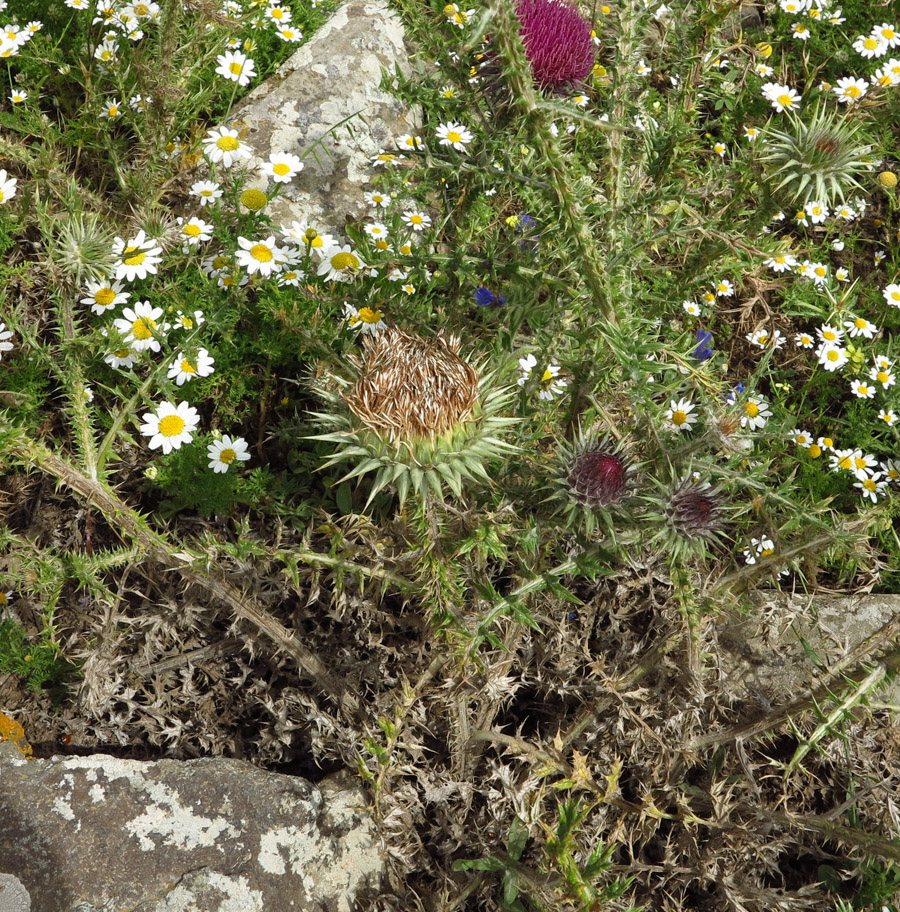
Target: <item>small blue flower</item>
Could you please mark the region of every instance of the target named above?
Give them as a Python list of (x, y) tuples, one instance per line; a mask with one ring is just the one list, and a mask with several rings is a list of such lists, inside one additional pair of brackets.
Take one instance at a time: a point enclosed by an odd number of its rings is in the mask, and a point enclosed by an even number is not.
[(496, 294), (484, 286), (481, 286), (476, 289), (475, 296), (475, 301), (477, 305), (481, 307), (490, 306), (501, 306), (507, 302), (505, 296), (499, 293)]
[(745, 390), (743, 383), (739, 382), (736, 386), (733, 391), (727, 394), (725, 400), (727, 404), (734, 404), (736, 401), (737, 395), (742, 394)]
[(714, 351), (713, 344), (713, 337), (711, 332), (707, 330), (697, 327), (696, 334), (697, 346), (692, 356), (696, 360), (701, 362), (710, 359), (713, 355)]

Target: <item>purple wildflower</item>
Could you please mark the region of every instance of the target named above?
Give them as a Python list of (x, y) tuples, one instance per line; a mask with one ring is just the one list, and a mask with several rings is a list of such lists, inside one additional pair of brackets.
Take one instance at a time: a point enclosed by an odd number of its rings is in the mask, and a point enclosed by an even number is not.
[(495, 293), (483, 286), (476, 288), (475, 297), (475, 301), (477, 305), (481, 307), (490, 306), (501, 306), (507, 302), (505, 296), (499, 293)]
[(516, 10), (521, 26), (520, 33), (527, 58), (531, 66), (534, 81), (543, 89), (558, 92), (568, 91), (584, 81), (591, 72), (594, 64), (594, 55), (590, 26), (575, 6), (563, 0), (518, 0)]
[(714, 353), (713, 344), (713, 337), (711, 332), (698, 327), (696, 333), (697, 346), (693, 354), (694, 359), (701, 362), (710, 359)]

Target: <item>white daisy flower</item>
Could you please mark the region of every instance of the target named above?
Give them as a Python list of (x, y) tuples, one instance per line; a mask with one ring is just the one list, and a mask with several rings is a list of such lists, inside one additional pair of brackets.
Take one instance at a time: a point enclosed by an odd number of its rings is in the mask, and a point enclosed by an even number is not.
[(85, 290), (86, 296), (80, 299), (80, 303), (90, 306), (93, 313), (102, 315), (118, 305), (126, 303), (131, 296), (129, 292), (123, 290), (122, 284), (117, 281), (111, 282), (107, 279), (102, 281), (89, 281)]
[(158, 337), (162, 330), (158, 323), (163, 315), (163, 309), (159, 307), (153, 307), (148, 301), (140, 301), (135, 303), (134, 308), (124, 308), (122, 317), (115, 320), (113, 324), (123, 337), (126, 344), (138, 352), (146, 350), (160, 351), (160, 343)]
[(17, 178), (9, 177), (5, 169), (0, 169), (0, 204), (5, 203), (12, 199), (16, 193)]
[(195, 357), (190, 357), (182, 351), (178, 352), (167, 373), (168, 379), (174, 379), (179, 387), (195, 378), (210, 376), (214, 371), (214, 360), (209, 354), (208, 349), (200, 348)]
[(318, 275), (330, 281), (350, 282), (362, 270), (367, 266), (349, 245), (334, 245), (322, 252), (322, 261), (318, 268)]
[(364, 194), (365, 201), (371, 206), (381, 208), (386, 208), (391, 204), (392, 200), (389, 194), (378, 192), (380, 191), (372, 191)]
[(202, 207), (212, 204), (223, 195), (223, 191), (218, 183), (211, 181), (199, 181), (192, 184), (190, 194), (199, 198)]
[(877, 58), (883, 56), (888, 49), (888, 44), (881, 36), (873, 33), (867, 36), (858, 36), (854, 41), (852, 45), (853, 49), (862, 56), (867, 59)]
[(691, 430), (698, 420), (698, 416), (694, 413), (695, 405), (689, 400), (682, 398), (678, 400), (671, 400), (669, 409), (665, 413), (663, 419), (663, 425), (665, 429), (681, 432)]
[(104, 361), (112, 367), (117, 369), (122, 368), (130, 368), (137, 362), (137, 353), (132, 347), (127, 347), (115, 351), (105, 356)]
[(837, 80), (837, 84), (833, 87), (833, 91), (838, 97), (839, 102), (846, 104), (850, 104), (862, 98), (867, 93), (867, 86), (864, 80), (852, 77), (845, 77)]
[(440, 144), (449, 146), (459, 151), (465, 151), (466, 146), (473, 140), (473, 134), (461, 124), (453, 122), (438, 125), (436, 132)]
[(285, 261), (283, 250), (275, 244), (275, 239), (274, 235), (260, 241), (252, 241), (240, 236), (238, 238), (239, 249), (234, 253), (237, 263), (242, 266), (249, 275), (260, 273), (263, 277), (268, 276), (280, 269), (280, 264)]
[(199, 416), (196, 408), (191, 407), (185, 400), (176, 405), (164, 400), (155, 411), (144, 414), (140, 431), (142, 435), (151, 438), (149, 444), (150, 449), (162, 448), (162, 454), (167, 454), (183, 445), (192, 441), (194, 432), (199, 424)]
[(297, 174), (304, 169), (304, 165), (298, 156), (290, 153), (272, 153), (269, 157), (269, 162), (262, 166), (263, 172), (277, 183), (287, 183)]
[(762, 94), (772, 105), (778, 112), (782, 112), (786, 110), (798, 110), (800, 107), (800, 96), (794, 89), (782, 84), (776, 83), (768, 83), (762, 86)]
[(225, 168), (229, 168), (240, 158), (251, 158), (251, 152), (250, 147), (240, 139), (238, 131), (224, 127), (208, 130), (204, 142), (204, 152), (214, 164), (221, 161)]
[(112, 246), (112, 253), (120, 259), (116, 265), (115, 279), (131, 281), (135, 279), (144, 279), (149, 275), (158, 273), (157, 267), (161, 260), (162, 248), (147, 238), (142, 228), (136, 235), (126, 241), (116, 236)]
[(226, 51), (225, 54), (217, 56), (218, 65), (214, 71), (228, 80), (236, 82), (241, 86), (247, 86), (251, 78), (257, 75), (254, 61), (239, 51)]
[(375, 335), (388, 327), (383, 319), (383, 312), (379, 309), (365, 306), (359, 309), (344, 301), (344, 318), (350, 328), (357, 329), (364, 335)]
[(0, 322), (0, 359), (2, 359), (3, 353), (7, 352), (13, 349), (14, 345), (10, 340), (13, 336), (13, 332), (6, 329), (5, 323)]
[(195, 246), (202, 242), (211, 240), (213, 225), (197, 217), (193, 217), (187, 220), (178, 216), (177, 223), (180, 227), (180, 235), (184, 243), (188, 246)]
[(228, 471), (231, 465), (237, 462), (244, 462), (250, 459), (247, 442), (243, 437), (233, 438), (224, 434), (220, 440), (216, 440), (207, 446), (207, 455), (209, 460), (209, 468), (216, 473), (224, 473)]
[(402, 218), (405, 223), (415, 231), (420, 232), (432, 224), (431, 217), (425, 213), (420, 212), (413, 210), (403, 212)]

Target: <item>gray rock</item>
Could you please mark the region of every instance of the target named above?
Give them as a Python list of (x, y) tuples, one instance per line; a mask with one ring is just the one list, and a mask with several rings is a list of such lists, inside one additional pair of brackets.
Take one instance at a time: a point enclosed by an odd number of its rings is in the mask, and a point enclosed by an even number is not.
[(98, 756), (25, 760), (18, 751), (0, 750), (0, 870), (14, 871), (30, 893), (33, 912), (85, 912), (130, 909), (136, 912), (320, 912), (324, 908), (344, 912), (366, 906), (366, 894), (378, 888), (383, 864), (372, 821), (365, 812), (365, 796), (359, 791), (336, 783), (319, 788), (302, 779), (266, 772), (240, 761), (219, 759), (146, 763)]
[[(731, 691), (741, 698), (747, 697), (764, 703), (781, 704), (802, 696), (808, 688), (816, 686), (818, 674), (817, 664), (830, 666), (898, 615), (900, 611), (900, 596), (862, 594), (851, 596), (791, 596), (781, 592), (760, 590), (753, 595), (754, 608), (748, 616), (732, 616), (726, 623), (718, 625), (719, 665)], [(895, 682), (886, 695), (889, 700), (900, 701), (900, 682)]]
[(16, 877), (9, 874), (0, 874), (0, 912), (30, 912), (31, 908), (30, 896), (21, 881)]
[(326, 24), (271, 77), (254, 91), (234, 111), (230, 120), (254, 150), (247, 185), (265, 190), (269, 181), (256, 170), (275, 152), (289, 152), (304, 157), (305, 169), (282, 189), (266, 210), (276, 225), (297, 221), (313, 223), (320, 232), (341, 233), (347, 223), (358, 221), (368, 210), (362, 195), (375, 169), (370, 159), (383, 149), (394, 150), (398, 136), (415, 131), (422, 117), (379, 88), (383, 68), (392, 75), (398, 65), (403, 72), (410, 70), (402, 24), (385, 0), (351, 0), (336, 11)]

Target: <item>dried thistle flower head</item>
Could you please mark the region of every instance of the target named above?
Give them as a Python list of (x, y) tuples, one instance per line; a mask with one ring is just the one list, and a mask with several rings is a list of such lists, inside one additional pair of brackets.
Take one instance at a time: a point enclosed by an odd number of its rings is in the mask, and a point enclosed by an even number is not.
[(444, 436), (470, 415), (478, 399), (478, 372), (459, 357), (460, 339), (454, 336), (425, 339), (416, 334), (391, 327), (380, 333), (364, 337), (365, 354), (353, 360), (359, 371), (358, 379), (344, 398), (353, 413), (371, 430), (385, 434), (391, 442)]
[(544, 89), (555, 92), (570, 91), (582, 83), (593, 72), (594, 56), (590, 26), (575, 6), (563, 0), (517, 0), (516, 13), (521, 25), (520, 34), (535, 83)]
[(843, 200), (850, 191), (863, 189), (858, 176), (872, 169), (871, 146), (865, 142), (864, 121), (819, 105), (807, 119), (795, 114), (789, 114), (789, 127), (785, 130), (767, 129), (760, 162), (769, 170), (772, 181), (778, 181), (775, 190), (785, 192), (791, 200), (803, 205), (812, 200), (819, 200), (830, 205), (838, 199)]
[(464, 481), (490, 481), (484, 462), (518, 449), (498, 437), (518, 420), (500, 415), (512, 402), (515, 387), (499, 387), (495, 372), (482, 372), (459, 357), (460, 341), (456, 336), (423, 337), (415, 333), (391, 327), (375, 335), (364, 337), (364, 352), (349, 360), (357, 376), (351, 381), (332, 376), (333, 384), (343, 388), (341, 393), (320, 385), (318, 392), (331, 410), (314, 414), (317, 421), (330, 432), (312, 438), (336, 443), (339, 447), (322, 468), (350, 460), (359, 464), (340, 481), (375, 473), (369, 501), (381, 490), (395, 483), (401, 505), (411, 491), (421, 500), (443, 499), (445, 486), (460, 498)]

